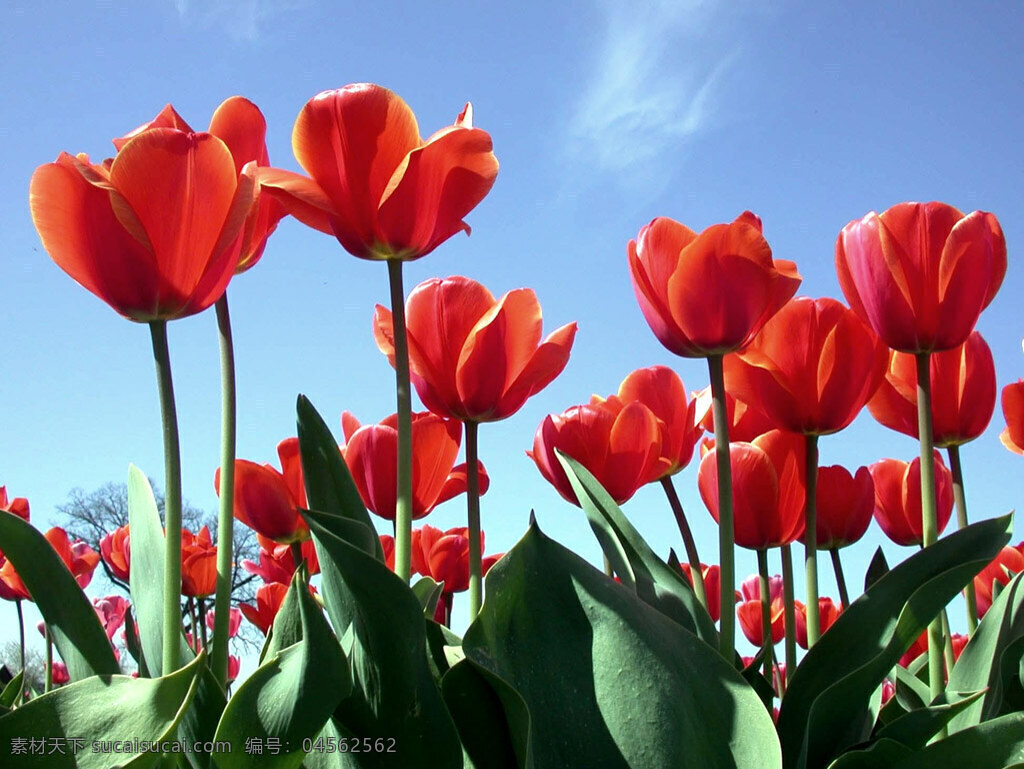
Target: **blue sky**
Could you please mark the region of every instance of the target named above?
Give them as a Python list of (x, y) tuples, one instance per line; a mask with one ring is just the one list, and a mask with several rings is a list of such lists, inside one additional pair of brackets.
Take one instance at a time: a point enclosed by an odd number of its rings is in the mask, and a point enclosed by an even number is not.
[[(499, 294), (524, 285), (537, 290), (548, 330), (578, 320), (579, 332), (567, 371), (513, 418), (481, 429), (481, 454), (493, 481), (482, 507), (488, 552), (508, 550), (524, 530), (532, 507), (545, 531), (597, 563), (600, 555), (583, 516), (548, 487), (524, 453), (542, 416), (612, 391), (631, 369), (660, 363), (676, 367), (690, 391), (708, 384), (704, 362), (677, 359), (658, 344), (641, 317), (627, 274), (625, 244), (653, 217), (665, 214), (699, 230), (750, 209), (761, 216), (776, 257), (796, 260), (805, 281), (799, 294), (841, 297), (834, 271), (834, 238), (846, 222), (904, 200), (938, 200), (997, 213), (1007, 236), (1010, 265), (1003, 288), (978, 325), (995, 353), (1000, 386), (1024, 375), (1016, 245), (1024, 240), (1022, 120), (1024, 56), (1015, 37), (1019, 14), (1007, 3), (864, 4), (719, 2), (618, 2), (520, 3), (514, 10), (486, 3), (315, 3), (310, 0), (166, 0), (67, 3), (12, 1), (1, 12), (0, 64), (7, 84), (0, 102), (0, 219), (4, 240), (0, 341), (6, 375), (0, 378), (0, 484), (31, 501), (34, 522), (43, 529), (74, 486), (88, 490), (125, 477), (131, 461), (159, 480), (164, 462), (148, 329), (121, 318), (61, 272), (44, 253), (28, 215), (27, 192), (32, 171), (65, 149), (101, 159), (114, 152), (109, 140), (152, 118), (168, 101), (198, 129), (223, 99), (239, 93), (259, 104), (267, 119), (271, 162), (298, 171), (290, 149), (291, 125), (304, 102), (320, 91), (366, 80), (390, 87), (410, 102), (425, 136), (453, 120), (467, 100), (474, 103), (476, 125), (490, 132), (502, 168), (492, 192), (467, 219), (474, 229), (406, 268), (406, 289), (429, 277), (465, 274)], [(294, 397), (305, 392), (336, 431), (342, 409), (371, 422), (394, 411), (392, 370), (372, 342), (373, 304), (387, 300), (386, 269), (351, 257), (332, 239), (287, 219), (272, 238), (261, 263), (229, 286), (238, 361), (240, 458), (276, 462), (275, 444), (294, 432)], [(215, 508), (212, 479), (219, 460), (219, 373), (213, 311), (172, 324), (169, 331), (182, 434), (185, 497), (197, 506)], [(999, 408), (987, 433), (963, 451), (972, 518), (995, 516), (1019, 504), (1021, 459), (1001, 448)], [(885, 456), (914, 457), (917, 443), (879, 427), (865, 412), (847, 432), (821, 439), (822, 463), (866, 464)], [(637, 526), (661, 551), (681, 543), (660, 490), (652, 486), (625, 506)], [(698, 498), (693, 465), (676, 478), (706, 560), (714, 560), (715, 526)], [(875, 528), (845, 556), (851, 581), (857, 583), (882, 534)], [(463, 524), (463, 504), (455, 500), (425, 521), (444, 528)], [(2, 604), (0, 635), (14, 624), (13, 605)], [(738, 574), (754, 571), (754, 559), (743, 555)], [(834, 594), (830, 573), (823, 574), (823, 592)], [(890, 561), (907, 554), (889, 544)]]

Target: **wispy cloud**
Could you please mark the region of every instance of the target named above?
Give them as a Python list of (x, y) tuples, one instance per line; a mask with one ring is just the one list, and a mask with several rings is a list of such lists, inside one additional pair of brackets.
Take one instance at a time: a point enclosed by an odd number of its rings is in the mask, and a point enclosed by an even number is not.
[(295, 10), (302, 5), (303, 0), (172, 0), (182, 22), (197, 22), (205, 26), (214, 25), (222, 26), (232, 38), (242, 41), (255, 42), (270, 21), (282, 13)]
[(597, 0), (604, 17), (603, 37), (570, 125), (569, 153), (601, 170), (614, 172), (625, 182), (638, 182), (650, 176), (668, 153), (677, 159), (690, 141), (719, 119), (717, 92), (740, 53), (735, 43), (726, 47), (714, 29), (729, 12), (732, 0), (657, 0), (653, 2), (636, 3), (619, 0)]

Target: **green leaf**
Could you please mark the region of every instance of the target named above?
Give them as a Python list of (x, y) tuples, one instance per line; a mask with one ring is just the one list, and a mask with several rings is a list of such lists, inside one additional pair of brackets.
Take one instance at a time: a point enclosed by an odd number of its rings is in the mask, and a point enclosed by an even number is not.
[(956, 663), (950, 676), (949, 687), (957, 690), (972, 691), (987, 689), (986, 695), (950, 722), (950, 730), (955, 732), (978, 724), (999, 714), (1003, 700), (1003, 693), (1008, 687), (1019, 686), (1018, 676), (1024, 633), (1024, 575), (1017, 574), (994, 601)]
[(931, 620), (999, 551), (1009, 538), (1010, 516), (975, 523), (938, 541), (891, 570), (840, 615), (833, 626), (806, 655), (790, 679), (777, 724), (787, 769), (814, 769), (825, 765), (845, 749), (866, 740), (875, 722), (873, 701), (882, 681)]
[(294, 576), (276, 614), (263, 651), (261, 659), (268, 659), (289, 647), (301, 641), (304, 636), (302, 610), (303, 601), (299, 591), (304, 589), (308, 594), (308, 588), (302, 580), (298, 579)]
[(443, 677), (450, 668), (449, 655), (452, 648), (461, 649), (462, 640), (446, 627), (435, 622), (431, 619), (425, 619), (426, 644), (427, 648), (427, 660), (434, 680), (439, 686)]
[[(366, 529), (361, 523), (314, 511), (302, 511), (314, 540), (320, 564), (324, 604), (348, 657), (353, 683), (352, 695), (340, 703), (334, 714), (339, 726), (361, 737), (395, 738), (401, 751), (403, 769), (462, 767), (462, 752), (455, 727), (433, 680), (426, 658), (425, 621), (421, 607), (412, 590), (380, 561), (346, 537)], [(365, 753), (349, 757), (361, 766), (388, 765), (388, 755)]]
[[(297, 422), (301, 456), (308, 506), (313, 509), (337, 515), (363, 525), (369, 532), (375, 532), (374, 527), (356, 486), (340, 453), (338, 443), (322, 418), (304, 395), (299, 395), (297, 405)], [(375, 534), (366, 552), (382, 562), (385, 558), (378, 538)]]
[[(533, 766), (529, 749), (530, 715), (523, 698), (511, 687), (491, 672), (464, 658), (449, 670), (442, 681), (442, 691), (473, 769), (526, 769)], [(513, 731), (509, 726), (509, 718), (517, 725)]]
[(138, 673), (140, 677), (146, 678), (150, 677), (136, 629), (136, 621), (130, 605), (126, 612), (124, 624), (125, 639), (126, 649), (135, 661), (138, 667)]
[(637, 596), (700, 638), (714, 648), (718, 647), (718, 634), (708, 613), (697, 599), (688, 581), (681, 572), (671, 568), (656, 555), (610, 496), (582, 464), (558, 450), (557, 455), (598, 540), (616, 572), (626, 585), (634, 588)]
[(532, 718), (528, 734), (522, 722), (507, 719), (514, 744), (528, 745), (536, 767), (650, 767), (691, 766), (706, 769), (771, 769), (781, 766), (780, 750), (770, 714), (737, 670), (704, 642), (557, 543), (544, 536), (534, 522), (522, 540), (493, 567), (486, 578), (487, 601), (462, 640), (466, 658), (500, 678), (522, 696)]
[(0, 511), (0, 549), (15, 568), (49, 627), (53, 641), (66, 665), (72, 680), (80, 680), (96, 674), (108, 675), (120, 672), (113, 650), (94, 608), (63, 561), (43, 535), (29, 523), (12, 513)]
[(866, 571), (864, 585), (865, 592), (872, 587), (875, 583), (889, 572), (889, 567), (882, 548), (878, 547), (873, 556)]
[(231, 742), (233, 748), (230, 753), (216, 755), (218, 769), (246, 769), (253, 765), (253, 759), (243, 750), (248, 739), (264, 744), (270, 739), (279, 740), (280, 752), (275, 754), (265, 751), (258, 763), (262, 766), (284, 769), (301, 766), (305, 757), (304, 742), (318, 734), (337, 705), (351, 691), (351, 683), (344, 655), (320, 608), (309, 594), (299, 569), (293, 577), (289, 594), (295, 596), (301, 616), (302, 640), (274, 654), (251, 675), (228, 702), (218, 725), (215, 740)]
[[(131, 551), (132, 556), (129, 582), (132, 604), (139, 625), (139, 640), (146, 668), (140, 667), (140, 676), (144, 669), (148, 674), (158, 676), (162, 673), (165, 541), (163, 527), (153, 493), (146, 475), (134, 465), (130, 465), (127, 485)], [(179, 658), (186, 662), (195, 656), (181, 633)]]
[[(15, 762), (18, 767), (38, 767), (42, 769), (106, 769), (127, 764), (140, 751), (113, 752), (113, 741), (119, 741), (124, 749), (124, 741), (143, 741), (174, 740), (174, 730), (192, 699), (198, 674), (205, 664), (205, 657), (201, 655), (195, 661), (166, 677), (154, 679), (139, 679), (118, 675), (100, 675), (56, 689), (0, 717), (0, 744), (14, 755), (20, 740), (42, 739), (50, 747), (58, 740), (64, 740), (65, 753), (17, 755)], [(71, 739), (83, 740), (82, 748), (75, 754), (72, 750)], [(156, 755), (147, 752), (138, 762), (147, 765)], [(95, 743), (109, 743), (107, 752), (93, 749)]]
[(411, 587), (414, 594), (419, 601), (423, 611), (424, 616), (429, 619), (433, 619), (438, 601), (442, 595), (443, 584), (436, 583), (432, 578), (424, 576)]
[(19, 671), (7, 684), (0, 693), (0, 707), (10, 708), (16, 701), (21, 689), (24, 678), (24, 671)]
[(829, 765), (828, 769), (891, 769), (897, 765), (899, 761), (911, 755), (913, 751), (909, 748), (896, 741), (886, 739), (879, 741), (864, 749), (851, 751), (845, 753)]
[(892, 739), (914, 749), (921, 749), (948, 724), (951, 719), (981, 697), (983, 692), (964, 694), (947, 690), (939, 699), (939, 703), (913, 710), (895, 719), (880, 730), (876, 736), (880, 739)]
[[(225, 692), (208, 664), (204, 664), (197, 676), (195, 693), (178, 726), (178, 738), (192, 745), (204, 745), (214, 740), (216, 728), (227, 703)], [(214, 769), (214, 755), (208, 752), (186, 751), (180, 758), (192, 769)]]

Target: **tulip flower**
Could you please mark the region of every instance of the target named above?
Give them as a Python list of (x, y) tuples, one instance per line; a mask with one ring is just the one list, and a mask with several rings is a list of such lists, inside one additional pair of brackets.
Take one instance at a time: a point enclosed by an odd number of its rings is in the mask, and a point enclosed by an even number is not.
[(579, 504), (554, 450), (560, 450), (580, 463), (591, 473), (618, 504), (624, 503), (643, 485), (661, 476), (667, 466), (661, 457), (661, 428), (658, 420), (648, 407), (637, 401), (625, 404), (616, 399), (571, 407), (561, 414), (546, 416), (537, 429), (532, 450), (527, 452), (547, 481), (570, 503)]
[(489, 134), (472, 126), (472, 108), (468, 104), (453, 124), (422, 140), (414, 113), (398, 95), (377, 85), (363, 83), (317, 94), (302, 109), (293, 128), (292, 145), (297, 161), (312, 178), (277, 169), (260, 169), (260, 184), (300, 221), (323, 232), (334, 235), (345, 249), (359, 258), (411, 260), (426, 255), (457, 232), (470, 230), (463, 219), (488, 193), (499, 171)]
[[(427, 515), (439, 504), (466, 491), (466, 467), (453, 467), (461, 442), (461, 423), (426, 412), (412, 414), (413, 480), (412, 517), (416, 520)], [(362, 425), (346, 411), (341, 419), (346, 441), (342, 453), (362, 498), (368, 510), (388, 520), (394, 520), (396, 513), (396, 495), (397, 415), (393, 414), (378, 424)], [(482, 472), (483, 487), (486, 492), (487, 476)]]
[[(758, 436), (775, 429), (774, 423), (755, 405), (737, 400), (733, 394), (726, 392), (725, 397), (726, 411), (728, 418), (728, 435), (730, 442), (735, 441), (749, 442)], [(711, 433), (715, 431), (711, 388), (709, 386), (693, 393), (693, 399), (695, 406), (695, 421), (700, 428)]]
[(848, 606), (849, 596), (840, 558), (839, 549), (854, 543), (864, 535), (871, 521), (875, 505), (875, 492), (874, 483), (870, 470), (866, 467), (859, 467), (854, 475), (841, 465), (819, 467), (816, 491), (817, 508), (816, 521), (817, 547), (830, 553), (842, 603)]
[[(94, 571), (101, 557), (83, 541), (70, 542), (65, 529), (54, 526), (43, 535), (50, 544), (83, 590), (89, 585)], [(0, 582), (5, 583), (7, 588), (21, 599), (33, 599), (17, 573), (12, 562), (8, 560), (0, 568)]]
[[(297, 565), (290, 545), (280, 544), (257, 533), (256, 538), (259, 546), (258, 563), (248, 560), (243, 560), (241, 565), (246, 571), (259, 577), (266, 583), (278, 582), (289, 585)], [(314, 545), (310, 538), (301, 542), (301, 554), (306, 563), (309, 576), (319, 573), (320, 569)]]
[(52, 684), (58, 686), (66, 684), (70, 682), (70, 677), (69, 672), (65, 663), (61, 661), (54, 661), (52, 667)]
[(112, 639), (117, 630), (123, 625), (130, 605), (127, 599), (117, 594), (100, 598), (94, 598), (92, 602), (108, 638)]
[[(741, 584), (740, 595), (744, 602), (761, 600), (760, 577), (758, 574), (752, 574), (745, 579)], [(784, 589), (783, 578), (779, 575), (774, 575), (767, 578), (769, 589), (768, 593), (769, 601), (773, 601), (778, 598), (782, 598)]]
[[(716, 565), (707, 565), (702, 563), (701, 568), (706, 597), (708, 602), (706, 607), (713, 622), (718, 622), (720, 618), (720, 567)], [(680, 563), (681, 569), (692, 586), (694, 583), (690, 565), (686, 563)]]
[[(241, 611), (235, 607), (231, 607), (228, 618), (228, 637), (232, 638), (236, 636), (240, 628), (242, 617)], [(209, 630), (213, 630), (216, 618), (214, 610), (211, 610), (206, 616), (206, 625)]]
[[(763, 646), (762, 613), (762, 607), (760, 599), (743, 601), (737, 605), (736, 611), (740, 627), (748, 641), (755, 646), (759, 647)], [(781, 596), (771, 600), (770, 611), (771, 643), (775, 644), (782, 640), (784, 633), (784, 604)]]
[(1007, 264), (1005, 239), (995, 215), (978, 210), (966, 215), (946, 203), (900, 203), (880, 214), (871, 211), (863, 219), (849, 223), (839, 235), (836, 247), (836, 266), (842, 290), (853, 311), (865, 320), (889, 347), (909, 354), (953, 349), (963, 344), (973, 329), (982, 310), (992, 301), (1002, 282)]
[[(825, 634), (842, 612), (844, 605), (836, 605), (830, 597), (819, 597), (820, 633)], [(808, 649), (807, 623), (806, 619), (807, 615), (806, 606), (798, 601), (796, 605), (796, 636), (797, 642), (804, 650)]]
[(130, 546), (129, 525), (125, 524), (112, 532), (108, 532), (100, 541), (100, 553), (104, 564), (115, 578), (124, 582), (128, 582), (130, 575)]
[[(412, 532), (412, 565), (413, 571), (443, 584), (442, 596), (436, 611), (435, 618), (439, 623), (449, 624), (453, 593), (466, 591), (470, 585), (469, 554), (469, 530), (465, 527), (442, 531), (427, 524)], [(501, 558), (503, 553), (482, 558), (484, 575)]]
[[(235, 478), (234, 517), (241, 522), (263, 536), (283, 544), (288, 544), (309, 539), (308, 527), (299, 514), (299, 508), (307, 507), (297, 438), (287, 438), (278, 445), (278, 453), (283, 469), (283, 473), (268, 464), (260, 465), (247, 460), (235, 460)], [(217, 469), (214, 483), (219, 494), (221, 469)]]
[(1006, 426), (1000, 435), (1000, 439), (1004, 446), (1011, 451), (1018, 454), (1024, 454), (1024, 379), (1007, 385), (1002, 389), (1001, 402)]
[(393, 536), (380, 533), (379, 538), (384, 556), (385, 564), (389, 569), (394, 570), (394, 557), (395, 541)]
[[(29, 521), (30, 515), (30, 507), (27, 499), (23, 497), (9, 498), (5, 486), (0, 486), (0, 511), (10, 513), (19, 517), (26, 521)], [(3, 558), (3, 552), (0, 548), (0, 558)]]
[(255, 605), (247, 604), (240, 604), (239, 608), (244, 616), (266, 635), (273, 624), (274, 619), (288, 591), (288, 585), (275, 582), (263, 585), (257, 589), (255, 597)]
[(211, 595), (216, 589), (216, 574), (217, 546), (213, 544), (208, 526), (203, 525), (197, 535), (183, 529), (182, 536), (182, 596), (199, 598)]
[(1007, 546), (1002, 549), (995, 559), (980, 572), (973, 580), (977, 599), (978, 618), (984, 617), (994, 600), (995, 582), (1005, 587), (1013, 576), (1024, 570), (1024, 541), (1016, 546)]
[[(875, 502), (874, 517), (886, 535), (899, 546), (923, 545), (922, 520), (922, 506), (920, 488), (920, 458), (915, 458), (910, 463), (894, 459), (884, 459), (869, 466), (875, 488)], [(952, 479), (939, 454), (934, 452), (934, 462), (937, 491), (938, 532), (944, 529), (951, 515), (953, 504)]]

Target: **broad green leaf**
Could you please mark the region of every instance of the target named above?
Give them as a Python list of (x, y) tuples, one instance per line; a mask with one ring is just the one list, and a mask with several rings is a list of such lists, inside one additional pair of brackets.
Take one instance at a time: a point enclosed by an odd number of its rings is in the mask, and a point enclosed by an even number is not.
[[(151, 742), (175, 739), (174, 732), (195, 691), (197, 676), (206, 662), (202, 655), (187, 666), (163, 678), (149, 679), (102, 675), (64, 686), (37, 698), (0, 718), (0, 744), (15, 757), (14, 766), (45, 769), (108, 769), (113, 766), (150, 764), (156, 754), (146, 753), (133, 761), (135, 741)], [(65, 754), (20, 754), (17, 747), (20, 740), (44, 739), (47, 746), (51, 746), (58, 740), (64, 740)], [(83, 740), (82, 749), (73, 753), (71, 739)], [(108, 748), (107, 752), (92, 749), (95, 741)], [(124, 752), (113, 753), (115, 740)]]
[(427, 659), (433, 678), (438, 685), (451, 666), (448, 661), (449, 651), (453, 646), (461, 648), (462, 640), (448, 628), (435, 622), (431, 619), (425, 619), (426, 644), (427, 648)]
[(140, 677), (146, 678), (150, 677), (136, 629), (136, 621), (130, 605), (127, 609), (124, 624), (125, 641), (126, 649), (135, 661), (138, 667), (138, 673)]
[[(462, 767), (462, 753), (455, 727), (446, 709), (427, 662), (425, 623), (422, 608), (410, 588), (378, 559), (350, 540), (366, 527), (357, 522), (316, 511), (302, 511), (313, 536), (321, 569), (322, 590), (326, 610), (347, 654), (353, 683), (352, 695), (339, 704), (334, 714), (339, 726), (360, 737), (395, 738), (401, 747), (403, 769)], [(394, 756), (367, 753), (349, 756), (360, 767), (392, 765)]]
[(493, 567), (486, 578), (488, 600), (462, 640), (466, 658), (500, 678), (521, 695), (531, 717), (529, 734), (523, 734), (524, 724), (507, 719), (514, 744), (529, 746), (536, 767), (700, 767), (704, 769), (773, 769), (781, 766), (780, 750), (770, 714), (737, 670), (704, 642), (557, 543), (544, 536), (534, 521), (520, 542)]
[(94, 675), (112, 675), (120, 672), (113, 650), (94, 608), (63, 561), (43, 535), (29, 523), (12, 513), (0, 511), (0, 549), (15, 568), (49, 627), (54, 644), (67, 667), (73, 682)]
[(0, 707), (10, 708), (15, 702), (21, 689), (24, 678), (24, 671), (19, 671), (6, 685), (0, 693)]
[(681, 572), (671, 568), (657, 556), (629, 521), (618, 506), (589, 471), (574, 459), (558, 450), (557, 456), (601, 546), (616, 572), (627, 586), (634, 586), (637, 596), (700, 638), (714, 648), (718, 647), (718, 635), (710, 616), (697, 599), (688, 581)]
[(913, 710), (895, 719), (880, 730), (876, 736), (880, 739), (892, 739), (914, 749), (921, 749), (955, 716), (961, 712), (982, 696), (983, 692), (976, 692), (966, 695), (946, 690), (941, 697), (939, 703)]
[(889, 567), (882, 548), (878, 547), (873, 556), (866, 571), (864, 583), (864, 590), (866, 591), (872, 587), (875, 583), (889, 572)]
[[(165, 541), (163, 527), (153, 493), (146, 475), (132, 464), (129, 469), (128, 500), (131, 552), (132, 556), (129, 582), (132, 604), (139, 627), (139, 639), (146, 670), (150, 675), (159, 676), (162, 672)], [(179, 658), (185, 663), (195, 656), (181, 633)]]
[(429, 577), (424, 576), (420, 579), (411, 587), (414, 594), (419, 601), (425, 617), (429, 619), (434, 619), (437, 603), (442, 594), (443, 588), (443, 583), (439, 584)]
[[(297, 405), (297, 422), (301, 456), (308, 506), (313, 509), (341, 516), (363, 525), (368, 531), (373, 532), (374, 527), (356, 486), (341, 455), (338, 444), (329, 428), (307, 398), (299, 394)], [(367, 552), (383, 562), (383, 550), (375, 534)]]
[(299, 594), (299, 590), (308, 590), (303, 581), (293, 576), (292, 580), (272, 624), (271, 632), (268, 633), (267, 642), (262, 652), (263, 659), (269, 659), (286, 648), (299, 642), (303, 637), (302, 599)]
[(891, 769), (897, 765), (899, 761), (914, 753), (911, 749), (893, 740), (886, 739), (873, 743), (870, 747), (845, 753), (830, 764), (827, 769)]
[(1010, 516), (974, 524), (938, 541), (891, 570), (846, 609), (801, 662), (792, 676), (779, 714), (778, 727), (787, 769), (816, 769), (825, 765), (845, 749), (866, 740), (875, 721), (872, 702), (883, 680), (933, 617), (994, 557), (1009, 538)]
[(318, 734), (339, 702), (351, 691), (351, 683), (344, 655), (321, 610), (306, 589), (300, 570), (294, 576), (288, 595), (295, 595), (301, 616), (302, 640), (270, 656), (241, 686), (228, 702), (218, 725), (215, 740), (231, 742), (233, 748), (230, 753), (215, 756), (219, 769), (247, 769), (253, 765), (253, 759), (244, 750), (246, 740), (256, 740), (263, 744), (269, 739), (278, 739), (282, 752), (275, 754), (264, 752), (259, 761), (259, 766), (286, 769), (301, 766), (305, 755), (302, 743)]
[(1024, 575), (1017, 574), (994, 601), (956, 663), (950, 676), (949, 687), (955, 690), (973, 691), (987, 689), (986, 695), (950, 722), (950, 730), (954, 732), (976, 725), (1000, 713), (1004, 690), (1009, 686), (1019, 686), (1018, 676), (1021, 659), (1021, 643), (1024, 638)]
[[(457, 727), (471, 767), (475, 769), (527, 769), (533, 766), (529, 749), (530, 716), (525, 703), (517, 692), (493, 673), (464, 658), (449, 670), (442, 681), (442, 693)], [(509, 727), (509, 718), (516, 723), (515, 738)]]
[(927, 707), (932, 698), (928, 684), (904, 667), (898, 665), (894, 668), (895, 674), (895, 696), (908, 711)]
[[(193, 746), (197, 744), (204, 746), (214, 739), (216, 728), (225, 708), (227, 700), (224, 690), (210, 668), (209, 664), (204, 664), (198, 674), (194, 695), (179, 724), (177, 734), (178, 738), (186, 741)], [(215, 769), (214, 756), (207, 752), (186, 751), (180, 758), (192, 769)]]

